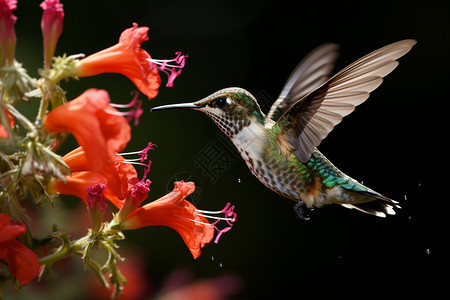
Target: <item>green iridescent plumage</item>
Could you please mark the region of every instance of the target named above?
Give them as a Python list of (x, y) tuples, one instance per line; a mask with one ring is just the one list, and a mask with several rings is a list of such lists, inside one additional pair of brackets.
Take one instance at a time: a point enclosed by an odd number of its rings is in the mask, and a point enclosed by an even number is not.
[(266, 162), (274, 160), (278, 165), (285, 166), (289, 167), (293, 173), (296, 173), (300, 179), (305, 181), (307, 183), (311, 183), (312, 179), (312, 175), (307, 166), (306, 166), (299, 161), (293, 153), (287, 158), (283, 155), (277, 150), (276, 141), (277, 135), (281, 134), (280, 126), (276, 125), (271, 128), (267, 129), (269, 146), (266, 151), (264, 159)]
[(368, 191), (363, 186), (351, 183), (349, 179), (341, 177), (340, 171), (336, 168), (318, 152), (313, 152), (310, 158), (306, 164), (301, 163), (294, 154), (291, 154), (288, 159), (277, 151), (275, 140), (278, 134), (282, 134), (280, 128), (277, 124), (267, 131), (269, 138), (269, 146), (267, 149), (265, 156), (265, 160), (275, 160), (277, 164), (284, 165), (291, 167), (292, 172), (297, 173), (300, 179), (305, 181), (305, 183), (311, 183), (313, 177), (319, 177), (321, 181), (327, 188), (331, 188), (337, 185), (349, 190), (356, 191)]
[(327, 188), (331, 188), (336, 186), (340, 186), (348, 190), (351, 190), (357, 192), (365, 191), (369, 190), (361, 185), (350, 182), (349, 178), (342, 177), (341, 172), (334, 167), (329, 161), (324, 158), (324, 156), (314, 151), (307, 163), (308, 168), (317, 176), (321, 179), (322, 184), (324, 184)]

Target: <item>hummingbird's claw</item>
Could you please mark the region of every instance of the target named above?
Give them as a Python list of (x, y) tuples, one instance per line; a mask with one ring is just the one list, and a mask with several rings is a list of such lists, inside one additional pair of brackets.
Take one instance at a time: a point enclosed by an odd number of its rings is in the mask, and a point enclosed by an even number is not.
[(310, 220), (311, 216), (311, 214), (314, 210), (314, 208), (310, 208), (301, 200), (296, 203), (294, 207), (294, 211), (298, 218), (303, 221), (306, 221)]

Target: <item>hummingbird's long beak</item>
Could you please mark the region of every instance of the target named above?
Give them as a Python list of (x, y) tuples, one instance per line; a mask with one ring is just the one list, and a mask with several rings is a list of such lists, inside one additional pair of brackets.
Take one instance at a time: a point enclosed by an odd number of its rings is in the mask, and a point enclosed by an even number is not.
[(164, 105), (152, 108), (151, 109), (150, 111), (166, 110), (167, 109), (193, 109), (202, 107), (193, 103), (179, 103), (181, 104), (176, 104)]

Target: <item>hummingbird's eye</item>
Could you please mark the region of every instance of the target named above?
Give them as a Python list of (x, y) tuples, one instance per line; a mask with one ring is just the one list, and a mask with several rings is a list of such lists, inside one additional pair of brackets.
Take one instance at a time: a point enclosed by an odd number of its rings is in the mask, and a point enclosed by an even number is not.
[(221, 97), (217, 98), (214, 102), (214, 104), (213, 104), (215, 108), (221, 109), (225, 107), (228, 104), (227, 99), (226, 97)]

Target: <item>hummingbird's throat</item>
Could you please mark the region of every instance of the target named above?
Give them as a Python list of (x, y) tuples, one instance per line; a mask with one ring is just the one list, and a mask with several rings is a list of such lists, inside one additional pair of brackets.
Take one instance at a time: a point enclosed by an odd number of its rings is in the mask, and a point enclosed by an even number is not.
[(237, 132), (231, 139), (234, 144), (241, 154), (245, 160), (249, 159), (258, 160), (262, 159), (266, 150), (267, 146), (269, 145), (268, 136), (267, 132), (264, 127), (257, 122), (256, 121), (252, 122), (250, 121), (249, 125), (244, 127), (240, 128)]
[(229, 116), (219, 115), (204, 109), (204, 113), (208, 115), (220, 129), (223, 132), (231, 139), (245, 128), (251, 125), (251, 121), (248, 119), (239, 119)]

